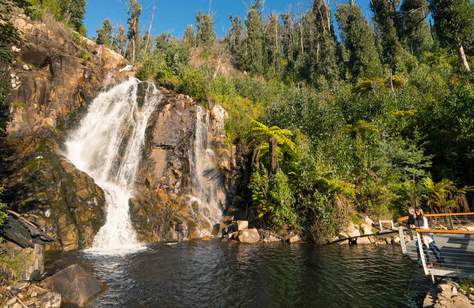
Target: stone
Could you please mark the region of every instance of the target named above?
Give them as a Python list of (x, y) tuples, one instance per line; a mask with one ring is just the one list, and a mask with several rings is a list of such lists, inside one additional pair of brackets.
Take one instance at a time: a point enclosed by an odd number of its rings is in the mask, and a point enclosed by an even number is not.
[(237, 220), (236, 223), (238, 232), (239, 231), (240, 231), (244, 230), (248, 228), (248, 221), (244, 220)]
[(240, 231), (239, 230), (238, 238), (240, 242), (245, 243), (256, 243), (260, 240), (260, 236), (257, 229), (255, 228), (251, 228), (253, 229), (247, 229)]
[(281, 240), (281, 239), (272, 234), (268, 235), (266, 238), (265, 237), (263, 241), (267, 243), (276, 242), (280, 242)]
[(219, 224), (215, 224), (214, 226), (211, 234), (214, 236), (220, 236), (222, 233), (224, 229), (225, 225), (222, 223), (217, 223)]
[(364, 222), (367, 226), (368, 225), (372, 226), (374, 222), (373, 221), (373, 220), (368, 217), (370, 216), (365, 216), (364, 218)]
[(15, 296), (8, 300), (3, 307), (8, 308), (23, 308), (28, 307), (51, 308), (59, 308), (61, 305), (61, 296), (59, 293), (53, 292), (35, 285), (31, 285), (30, 287), (26, 289), (21, 291)]
[(360, 245), (370, 245), (371, 243), (370, 239), (368, 238), (370, 237), (360, 237), (358, 238), (357, 239), (357, 244)]
[(453, 307), (460, 308), (472, 308), (473, 306), (473, 305), (466, 296), (462, 295), (464, 296), (457, 296), (453, 298), (452, 303)]
[(100, 293), (101, 293), (104, 288), (103, 284), (92, 275), (80, 266), (81, 265), (74, 264), (58, 272), (42, 281), (41, 285), (45, 288), (49, 289), (60, 294), (62, 298), (62, 304), (68, 304), (80, 306), (83, 306)]
[(301, 239), (299, 235), (297, 234), (295, 235), (290, 236), (287, 240), (289, 242), (287, 243), (293, 244), (291, 243), (296, 243), (301, 242)]

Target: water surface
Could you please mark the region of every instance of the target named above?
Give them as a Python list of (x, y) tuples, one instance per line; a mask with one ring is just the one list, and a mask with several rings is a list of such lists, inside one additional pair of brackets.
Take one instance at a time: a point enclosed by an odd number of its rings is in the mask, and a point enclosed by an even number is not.
[(79, 263), (91, 270), (108, 285), (107, 291), (89, 305), (92, 307), (290, 307), (419, 307), (430, 283), (415, 264), (401, 254), (399, 247), (367, 247), (361, 246), (349, 247), (333, 246), (319, 247), (308, 244), (289, 245), (281, 244), (270, 244), (248, 245), (216, 241), (184, 242), (173, 246), (161, 244), (137, 253), (124, 256), (101, 256), (77, 252), (50, 257), (49, 270), (59, 269), (73, 263)]

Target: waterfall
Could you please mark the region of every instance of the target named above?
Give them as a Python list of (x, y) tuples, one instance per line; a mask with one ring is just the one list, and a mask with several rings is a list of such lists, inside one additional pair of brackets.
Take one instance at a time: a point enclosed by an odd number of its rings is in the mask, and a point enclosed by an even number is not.
[(106, 204), (106, 222), (95, 236), (91, 252), (118, 253), (136, 250), (141, 247), (131, 223), (129, 212), (129, 201), (133, 194), (135, 181), (141, 158), (145, 139), (145, 132), (149, 118), (161, 99), (161, 95), (153, 84), (145, 84), (145, 93), (142, 106), (139, 102), (138, 95), (140, 81), (136, 79), (130, 79), (102, 93), (91, 103), (86, 115), (82, 120), (78, 128), (70, 134), (65, 144), (66, 148), (65, 156), (79, 169), (90, 175), (98, 186), (102, 188), (105, 194)]
[(199, 212), (204, 216), (208, 223), (208, 227), (201, 230), (201, 236), (211, 235), (210, 234), (214, 225), (222, 220), (222, 210), (221, 205), (224, 201), (225, 195), (222, 191), (222, 179), (217, 167), (213, 161), (215, 154), (209, 147), (209, 142), (208, 138), (209, 132), (209, 113), (200, 106), (197, 105), (193, 152), (190, 163), (193, 169), (192, 180), (192, 196), (191, 201), (197, 203), (199, 207)]

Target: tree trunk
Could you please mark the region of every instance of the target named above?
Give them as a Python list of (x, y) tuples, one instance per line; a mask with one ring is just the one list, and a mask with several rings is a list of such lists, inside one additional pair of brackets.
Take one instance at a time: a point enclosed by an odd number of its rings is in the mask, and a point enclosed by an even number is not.
[(252, 162), (251, 164), (255, 171), (257, 171), (259, 170), (260, 150), (260, 145), (257, 145), (254, 150), (253, 153), (252, 158)]
[(463, 66), (465, 70), (469, 72), (471, 71), (470, 68), (469, 63), (465, 54), (465, 53), (464, 49), (462, 45), (460, 45), (459, 50), (459, 55)]
[(269, 178), (272, 179), (274, 175), (275, 175), (278, 168), (277, 151), (277, 143), (276, 139), (272, 138), (270, 138), (269, 141), (269, 160), (270, 164), (269, 169)]

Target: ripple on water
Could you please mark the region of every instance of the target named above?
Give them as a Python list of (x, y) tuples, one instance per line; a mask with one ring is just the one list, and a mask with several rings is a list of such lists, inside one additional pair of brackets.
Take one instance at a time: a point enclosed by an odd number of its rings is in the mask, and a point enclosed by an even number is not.
[(49, 270), (61, 268), (73, 263), (80, 263), (90, 269), (108, 285), (107, 291), (91, 304), (92, 307), (260, 307), (418, 307), (429, 284), (417, 266), (402, 256), (397, 247), (319, 247), (303, 244), (290, 246), (281, 244), (249, 245), (216, 241), (182, 243), (173, 246), (159, 245), (133, 254), (118, 256), (93, 255), (81, 252), (50, 256)]

